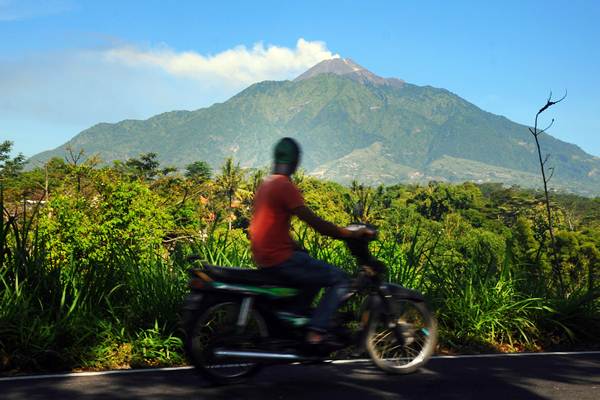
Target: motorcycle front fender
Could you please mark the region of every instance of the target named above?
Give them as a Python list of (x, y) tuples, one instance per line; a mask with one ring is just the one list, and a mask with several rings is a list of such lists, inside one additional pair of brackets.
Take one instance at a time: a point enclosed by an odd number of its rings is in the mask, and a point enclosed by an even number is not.
[(360, 310), (360, 317), (361, 327), (366, 328), (369, 322), (373, 315), (383, 311), (384, 304), (381, 296), (373, 294), (370, 294), (365, 300), (362, 304)]
[(394, 299), (409, 300), (417, 302), (424, 302), (425, 300), (423, 295), (417, 291), (410, 289), (405, 288), (399, 285), (391, 283), (383, 283), (379, 288), (379, 292), (383, 298), (389, 301)]
[(356, 346), (356, 350), (357, 354), (362, 355), (366, 350), (366, 340), (370, 323), (374, 318), (378, 318), (378, 315), (384, 311), (384, 302), (381, 296), (377, 294), (370, 294), (361, 305), (359, 316), (360, 316), (360, 326), (361, 328), (360, 333), (357, 337)]

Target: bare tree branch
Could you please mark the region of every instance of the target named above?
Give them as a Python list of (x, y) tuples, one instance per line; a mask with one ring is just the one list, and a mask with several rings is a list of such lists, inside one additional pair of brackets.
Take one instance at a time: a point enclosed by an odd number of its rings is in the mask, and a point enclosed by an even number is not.
[(552, 126), (554, 122), (554, 118), (547, 127), (541, 130), (538, 130), (538, 116), (553, 105), (558, 103), (565, 99), (567, 95), (567, 91), (565, 89), (565, 94), (559, 99), (555, 101), (552, 101), (552, 93), (551, 91), (545, 105), (536, 113), (533, 129), (528, 128), (530, 132), (533, 136), (536, 144), (541, 171), (542, 176), (546, 207), (548, 224), (548, 230), (551, 238), (553, 261), (553, 270), (554, 278), (558, 283), (562, 294), (564, 294), (564, 287), (561, 269), (557, 254), (556, 241), (553, 230), (551, 209), (548, 191), (548, 182), (552, 179), (555, 170), (554, 167), (549, 168), (550, 175), (546, 177), (545, 165), (549, 157), (549, 153), (542, 161), (542, 154), (539, 139), (539, 135), (544, 132)]
[(75, 167), (77, 167), (80, 161), (84, 154), (84, 150), (80, 149), (78, 153), (75, 153), (73, 148), (71, 146), (67, 146), (66, 151), (67, 149), (67, 153), (65, 157), (65, 161)]
[(554, 118), (553, 118), (550, 123), (547, 127), (543, 129), (538, 131), (537, 133), (538, 135), (542, 133), (545, 133), (554, 123)]
[(554, 167), (550, 167), (549, 169), (550, 173), (550, 176), (546, 179), (546, 183), (548, 183), (552, 178), (554, 174), (555, 169)]
[(552, 93), (551, 91), (548, 99), (545, 105), (538, 111), (538, 115), (540, 114), (553, 105), (558, 103), (565, 99), (567, 95), (567, 91), (565, 88), (565, 94), (561, 98), (556, 101), (552, 101)]
[(549, 152), (548, 155), (547, 153), (542, 163), (542, 165), (545, 165), (547, 162), (550, 156)]
[(197, 239), (201, 236), (197, 234), (193, 235), (185, 235), (172, 238), (163, 240), (164, 245), (165, 244), (179, 241), (189, 239)]

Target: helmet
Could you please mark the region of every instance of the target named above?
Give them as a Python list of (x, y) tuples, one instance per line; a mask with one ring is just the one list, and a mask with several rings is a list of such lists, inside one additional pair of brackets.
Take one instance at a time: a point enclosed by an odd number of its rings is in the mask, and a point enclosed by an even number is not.
[(301, 151), (299, 144), (293, 139), (288, 137), (285, 137), (278, 142), (275, 146), (274, 151), (274, 160), (275, 164), (281, 164), (288, 165), (288, 171), (290, 175), (295, 171), (300, 161)]

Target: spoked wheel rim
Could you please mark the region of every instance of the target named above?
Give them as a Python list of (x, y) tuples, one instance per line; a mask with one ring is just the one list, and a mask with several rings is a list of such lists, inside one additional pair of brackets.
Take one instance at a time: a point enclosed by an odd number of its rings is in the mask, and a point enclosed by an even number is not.
[[(235, 332), (239, 309), (239, 304), (235, 302), (218, 303), (205, 311), (195, 324), (192, 332), (191, 349), (194, 358), (199, 361), (199, 366), (211, 374), (226, 379), (233, 379), (245, 376), (258, 367), (258, 363), (245, 360), (215, 357), (214, 350), (234, 346), (244, 347), (244, 343), (233, 339)], [(264, 338), (268, 336), (265, 322), (256, 311), (252, 310), (249, 316), (243, 337), (250, 341), (256, 338)]]
[(435, 319), (423, 303), (418, 303), (406, 300), (401, 300), (396, 303), (394, 314), (388, 316), (380, 315), (371, 322), (367, 343), (367, 347), (374, 362), (383, 369), (389, 372), (408, 373), (413, 371), (425, 363), (432, 354), (437, 341), (437, 325)]

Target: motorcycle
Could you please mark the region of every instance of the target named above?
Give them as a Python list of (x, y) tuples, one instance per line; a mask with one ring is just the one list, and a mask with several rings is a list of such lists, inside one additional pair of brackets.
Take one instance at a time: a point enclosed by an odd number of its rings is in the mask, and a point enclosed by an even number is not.
[[(320, 345), (307, 346), (305, 339), (310, 315), (299, 315), (286, 311), (286, 305), (301, 291), (259, 270), (212, 266), (205, 264), (201, 267), (190, 269), (189, 294), (184, 303), (182, 315), (186, 355), (199, 372), (212, 382), (219, 384), (238, 383), (257, 373), (264, 366), (285, 363), (308, 363), (323, 362), (336, 353), (351, 349), (354, 355), (367, 353), (374, 364), (386, 373), (405, 374), (413, 372), (424, 365), (433, 353), (437, 342), (437, 322), (421, 293), (395, 284), (384, 282), (386, 266), (370, 254), (369, 247), (372, 238), (346, 239), (346, 244), (357, 261), (358, 271), (352, 280), (351, 288), (344, 301), (345, 305), (362, 300), (358, 313), (339, 311), (345, 307), (340, 307), (335, 317), (335, 327), (329, 334), (336, 339)], [(347, 229), (374, 228), (363, 224), (352, 224)], [(189, 260), (199, 260), (195, 255)]]

